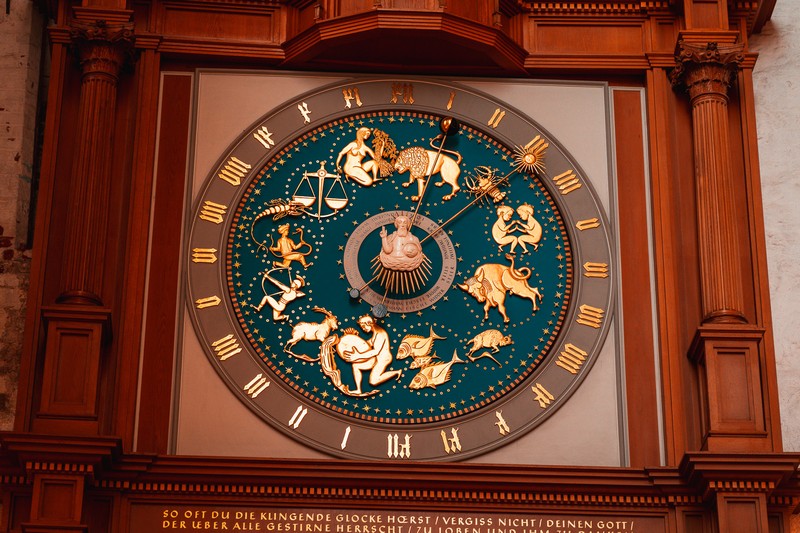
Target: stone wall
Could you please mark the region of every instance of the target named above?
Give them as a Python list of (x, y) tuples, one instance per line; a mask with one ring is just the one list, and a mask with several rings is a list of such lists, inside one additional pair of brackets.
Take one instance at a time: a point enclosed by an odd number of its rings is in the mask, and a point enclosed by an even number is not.
[(43, 19), (30, 0), (12, 0), (9, 5), (10, 13), (0, 15), (0, 117), (0, 333), (0, 430), (11, 429), (13, 424), (20, 355), (22, 347), (25, 309), (30, 263), (30, 241), (29, 228), (32, 184), (34, 180), (34, 152), (43, 40)]
[(797, 136), (800, 119), (800, 13), (794, 0), (778, 0), (771, 22), (766, 24), (761, 33), (751, 38), (750, 47), (760, 54), (754, 73), (758, 133), (771, 296), (780, 397), (784, 447), (786, 451), (800, 451), (800, 345), (800, 329), (794, 320), (800, 315), (800, 212), (798, 205), (800, 198), (800, 142)]
[[(800, 13), (794, 0), (778, 0), (770, 22), (766, 24), (761, 33), (752, 37), (750, 43), (751, 49), (760, 53), (754, 73), (758, 135), (772, 309), (780, 400), (784, 451), (800, 451), (800, 367), (800, 329), (794, 320), (800, 313), (800, 211), (797, 207), (800, 196), (800, 142), (796, 136), (800, 122)], [(800, 515), (794, 515), (791, 529), (792, 533), (800, 533)]]

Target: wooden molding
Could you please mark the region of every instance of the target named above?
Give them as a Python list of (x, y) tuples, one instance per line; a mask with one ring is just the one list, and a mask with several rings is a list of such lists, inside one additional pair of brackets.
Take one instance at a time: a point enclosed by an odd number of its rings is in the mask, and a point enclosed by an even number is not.
[[(463, 68), (463, 59), (485, 57), (486, 61), (475, 67), (487, 73), (522, 73), (527, 52), (499, 29), (438, 11), (404, 11), (377, 9), (356, 15), (320, 21), (285, 43), (286, 58), (283, 64), (288, 67), (298, 66), (322, 68), (339, 67), (346, 63), (354, 70), (370, 67), (386, 71), (407, 69), (410, 64), (422, 70), (434, 69), (436, 73), (457, 71)], [(472, 50), (473, 54), (464, 54), (462, 50)], [(415, 46), (414, 42), (425, 43), (422, 47)]]
[(757, 492), (770, 493), (778, 487), (789, 483), (790, 479), (797, 476), (797, 470), (800, 465), (800, 453), (771, 454), (745, 453), (720, 454), (703, 452), (693, 452), (685, 455), (679, 467), (680, 472), (688, 482), (703, 489), (706, 497), (718, 490), (755, 493)]

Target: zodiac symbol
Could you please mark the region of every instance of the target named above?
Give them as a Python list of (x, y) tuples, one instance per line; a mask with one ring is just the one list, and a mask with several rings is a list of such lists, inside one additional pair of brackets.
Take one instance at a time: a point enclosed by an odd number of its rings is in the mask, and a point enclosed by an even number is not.
[(494, 329), (490, 329), (482, 332), (475, 336), (468, 343), (472, 345), (466, 355), (469, 360), (473, 362), (483, 357), (487, 357), (493, 360), (499, 366), (503, 366), (488, 351), (478, 356), (471, 355), (482, 348), (492, 349), (492, 353), (498, 353), (500, 348), (514, 343), (510, 335), (504, 335), (498, 330)]
[(489, 308), (497, 308), (506, 324), (510, 321), (505, 308), (505, 299), (508, 293), (516, 295), (531, 300), (534, 314), (539, 308), (538, 303), (542, 301), (542, 296), (538, 288), (532, 287), (527, 283), (532, 273), (530, 269), (526, 267), (518, 269), (514, 268), (514, 256), (506, 253), (506, 258), (512, 262), (510, 266), (492, 263), (482, 265), (477, 268), (475, 274), (463, 283), (456, 286), (465, 291), (480, 303), (484, 303), (484, 320), (488, 319)]
[(456, 349), (454, 351), (451, 360), (447, 362), (441, 362), (423, 367), (417, 375), (415, 375), (412, 381), (409, 385), (410, 389), (416, 390), (428, 387), (435, 388), (437, 386), (447, 382), (451, 376), (451, 367), (455, 364), (465, 364), (465, 362), (458, 357)]
[[(513, 254), (518, 244), (525, 253), (529, 253), (527, 245), (531, 245), (535, 251), (539, 248), (543, 230), (541, 224), (533, 217), (534, 209), (530, 204), (524, 203), (515, 210), (522, 220), (511, 220), (514, 211), (511, 207), (503, 205), (497, 207), (498, 218), (492, 227), (492, 237), (502, 251), (504, 245), (510, 245), (508, 252)], [(523, 235), (511, 235), (517, 231), (521, 231)]]
[[(370, 186), (381, 178), (385, 178), (393, 173), (393, 166), (397, 152), (394, 143), (385, 132), (375, 129), (371, 148), (365, 144), (373, 131), (365, 127), (359, 127), (356, 131), (356, 139), (345, 146), (338, 154), (335, 165), (338, 169), (342, 157), (346, 157), (342, 171), (346, 176), (362, 186)], [(371, 159), (365, 161), (368, 155)]]
[[(289, 303), (300, 297), (305, 296), (305, 293), (299, 290), (307, 284), (302, 276), (293, 276), (290, 267), (277, 267), (264, 272), (262, 280), (262, 289), (265, 295), (255, 309), (260, 312), (266, 304), (269, 304), (273, 311), (272, 316), (273, 320), (277, 322), (287, 320), (288, 316), (283, 313)], [(271, 276), (272, 272), (288, 269), (289, 276), (289, 280), (288, 284), (281, 281)], [(281, 290), (267, 295), (264, 285), (266, 281), (269, 281)], [(280, 294), (279, 300), (274, 298)]]
[(486, 166), (480, 166), (475, 168), (475, 178), (469, 177), (465, 178), (467, 192), (475, 196), (481, 200), (487, 200), (490, 198), (496, 204), (501, 202), (506, 198), (507, 193), (499, 189), (500, 185), (508, 185), (508, 176), (496, 176), (496, 170)]
[[(461, 171), (459, 166), (462, 161), (462, 156), (457, 152), (445, 149), (434, 144), (438, 140), (442, 141), (444, 136), (440, 135), (431, 140), (430, 145), (435, 150), (429, 150), (418, 146), (407, 148), (399, 152), (394, 166), (400, 175), (409, 170), (409, 180), (401, 184), (406, 188), (416, 181), (419, 192), (411, 197), (411, 201), (419, 201), (426, 187), (425, 180), (435, 174), (440, 173), (441, 181), (434, 183), (438, 188), (448, 183), (452, 191), (442, 197), (446, 201), (452, 199), (460, 189), (458, 178)], [(454, 155), (456, 159), (444, 154), (446, 153)]]
[[(312, 172), (305, 172), (301, 180), (292, 195), (292, 201), (303, 206), (303, 212), (317, 219), (327, 218), (334, 215), (348, 205), (349, 201), (340, 176), (336, 174), (328, 173), (324, 167), (325, 163), (321, 162), (319, 170)], [(311, 182), (311, 178), (317, 178), (316, 189)], [(332, 184), (325, 190), (327, 180), (333, 180)], [(311, 211), (310, 207), (317, 205), (315, 211)]]
[(325, 317), (320, 323), (304, 322), (299, 322), (293, 326), (290, 340), (285, 344), (283, 349), (286, 353), (303, 360), (311, 362), (315, 362), (319, 360), (319, 356), (313, 357), (302, 354), (295, 354), (292, 350), (295, 344), (301, 340), (323, 342), (330, 335), (331, 331), (338, 328), (338, 318), (324, 308), (314, 306), (312, 310), (323, 314)]
[[(355, 330), (351, 328), (346, 329), (341, 339), (335, 334), (328, 337), (323, 341), (320, 351), (320, 359), (322, 370), (339, 390), (345, 394), (358, 397), (365, 397), (379, 394), (378, 390), (362, 392), (362, 382), (364, 373), (368, 371), (368, 381), (371, 386), (375, 387), (382, 384), (391, 379), (400, 379), (403, 370), (387, 370), (393, 361), (388, 333), (372, 316), (364, 315), (358, 319), (359, 326), (366, 333), (372, 333), (372, 337), (368, 339), (361, 338)], [(353, 391), (348, 386), (342, 383), (340, 371), (335, 363), (334, 354), (338, 355), (344, 361), (351, 365), (355, 387)]]
[[(297, 228), (294, 233), (299, 233), (299, 243), (289, 237), (290, 224), (279, 225), (278, 231), (280, 235), (277, 242), (273, 242), (271, 234), (270, 239), (271, 244), (268, 249), (276, 257), (281, 261), (273, 261), (273, 266), (278, 267), (289, 267), (293, 261), (300, 262), (305, 269), (314, 264), (306, 261), (306, 257), (312, 253), (313, 249), (310, 244), (303, 240), (303, 228)], [(308, 251), (298, 251), (304, 247), (308, 247)]]

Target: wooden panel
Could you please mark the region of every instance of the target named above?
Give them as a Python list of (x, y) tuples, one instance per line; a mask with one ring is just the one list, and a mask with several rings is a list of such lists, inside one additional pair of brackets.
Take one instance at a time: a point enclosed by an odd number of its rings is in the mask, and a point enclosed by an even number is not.
[(238, 12), (224, 12), (210, 7), (214, 4), (190, 3), (184, 4), (166, 3), (165, 8), (163, 26), (165, 33), (181, 36), (219, 36), (231, 40), (245, 40), (277, 42), (279, 34), (276, 30), (272, 9), (262, 7), (258, 8), (242, 9)]
[(42, 387), (39, 415), (52, 416), (95, 418), (97, 414), (97, 393), (99, 366), (99, 355), (101, 351), (103, 328), (102, 322), (71, 320), (62, 316), (57, 318), (45, 315), (49, 318), (48, 329), (48, 342), (45, 353)]
[(762, 505), (764, 509), (763, 495), (757, 498), (726, 498), (724, 504), (720, 505), (719, 520), (720, 531), (728, 533), (769, 533), (767, 517), (764, 515)]
[(697, 511), (695, 512), (686, 512), (683, 516), (684, 521), (683, 526), (682, 533), (711, 533), (712, 529), (709, 523), (710, 521), (706, 513)]
[(552, 23), (539, 22), (535, 26), (533, 36), (532, 51), (551, 53), (587, 53), (595, 55), (604, 54), (643, 54), (645, 50), (645, 40), (643, 27), (639, 24), (601, 25), (578, 24), (568, 22)]
[(692, 0), (687, 10), (687, 25), (688, 29), (715, 28), (727, 29), (727, 0)]
[(11, 531), (20, 531), (22, 523), (28, 522), (30, 519), (31, 499), (31, 494), (15, 494), (7, 493), (9, 496), (8, 500), (11, 502), (8, 508), (8, 524)]
[(639, 467), (660, 464), (653, 327), (650, 274), (647, 204), (643, 122), (643, 112), (640, 91), (613, 90), (617, 174), (617, 204), (625, 207), (619, 210), (620, 261), (622, 276), (625, 360), (630, 466)]
[(39, 504), (35, 507), (37, 519), (45, 518), (54, 520), (63, 519), (76, 519), (76, 499), (80, 499), (76, 492), (77, 488), (75, 480), (66, 480), (44, 479), (39, 485), (38, 489), (40, 492), (37, 499)]
[(699, 379), (702, 389), (705, 417), (703, 421), (703, 449), (718, 452), (741, 452), (772, 451), (772, 442), (766, 429), (763, 391), (761, 381), (760, 363), (764, 328), (744, 325), (702, 325), (689, 351), (689, 358), (696, 363), (700, 374)]
[(748, 431), (752, 432), (764, 430), (763, 413), (761, 406), (761, 393), (757, 347), (753, 345), (748, 346), (741, 343), (721, 341), (713, 345), (714, 355), (706, 354), (706, 364), (710, 375), (709, 394), (717, 400), (711, 404), (711, 430), (728, 431)]
[(167, 452), (173, 359), (164, 355), (173, 353), (176, 327), (176, 313), (181, 245), (181, 225), (185, 190), (188, 140), (191, 102), (191, 89), (193, 80), (192, 76), (167, 74), (163, 76), (161, 113), (157, 163), (151, 253), (147, 311), (138, 420), (139, 424), (137, 450), (144, 452)]

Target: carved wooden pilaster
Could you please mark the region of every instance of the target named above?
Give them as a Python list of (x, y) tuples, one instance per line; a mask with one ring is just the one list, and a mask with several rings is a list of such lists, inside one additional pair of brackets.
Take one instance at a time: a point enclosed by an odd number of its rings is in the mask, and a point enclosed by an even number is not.
[(763, 328), (756, 324), (749, 324), (746, 318), (740, 243), (738, 237), (742, 225), (748, 223), (738, 214), (735, 199), (736, 188), (741, 186), (733, 170), (728, 114), (728, 92), (736, 72), (744, 58), (742, 45), (730, 41), (722, 43), (703, 41), (704, 36), (690, 35), (691, 39), (681, 39), (677, 47), (675, 68), (672, 73), (673, 84), (686, 87), (691, 103), (695, 172), (702, 311), (702, 318), (688, 355), (699, 368), (701, 399), (702, 449), (722, 452), (775, 451), (775, 441), (770, 433), (768, 406), (762, 381), (764, 359)]
[(702, 299), (704, 323), (734, 322), (746, 323), (739, 248), (735, 228), (740, 224), (735, 209), (733, 194), (734, 189), (728, 122), (728, 89), (735, 73), (744, 56), (742, 44), (722, 45), (712, 42), (700, 45), (680, 40), (676, 54), (677, 67), (672, 74), (673, 84), (683, 84), (688, 90), (692, 108), (694, 149), (701, 272)]
[(46, 333), (38, 406), (33, 422), (33, 429), (38, 432), (95, 435), (101, 431), (102, 408), (100, 392), (102, 388), (103, 356), (110, 337), (111, 310), (103, 305), (102, 297), (108, 241), (107, 231), (111, 184), (111, 175), (117, 89), (119, 76), (132, 51), (132, 25), (125, 23), (109, 24), (102, 20), (87, 18), (87, 13), (78, 13), (84, 17), (73, 22), (70, 34), (72, 44), (81, 69), (81, 81), (66, 222), (63, 232), (65, 253), (60, 270), (60, 293), (54, 305), (42, 307)]
[(74, 158), (65, 241), (66, 257), (61, 279), (61, 293), (57, 300), (61, 303), (102, 305), (103, 269), (111, 174), (112, 133), (114, 129), (117, 85), (120, 72), (132, 50), (132, 26), (125, 24), (109, 25), (102, 21), (87, 23), (75, 21), (71, 31), (71, 38), (79, 59), (82, 72), (78, 119), (76, 150)]

